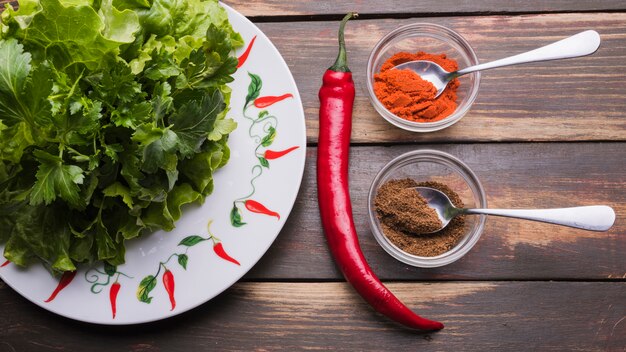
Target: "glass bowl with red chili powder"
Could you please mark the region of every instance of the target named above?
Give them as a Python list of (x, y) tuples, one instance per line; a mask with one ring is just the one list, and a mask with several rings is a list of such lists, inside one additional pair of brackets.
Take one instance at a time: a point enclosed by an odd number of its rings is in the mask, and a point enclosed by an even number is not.
[[(419, 229), (431, 229), (424, 232), (431, 232), (433, 227), (428, 224), (428, 210), (423, 211), (411, 204), (419, 202), (411, 192), (416, 193), (413, 187), (422, 186), (438, 189), (446, 194), (456, 206), (472, 208), (487, 208), (487, 200), (482, 186), (475, 173), (464, 162), (449, 154), (438, 150), (422, 149), (408, 152), (393, 159), (382, 168), (372, 182), (368, 197), (368, 210), (370, 226), (373, 235), (382, 248), (397, 260), (416, 267), (431, 268), (447, 265), (457, 261), (470, 251), (480, 238), (484, 227), (486, 215), (467, 215), (454, 218), (444, 229), (433, 233), (421, 233)], [(425, 204), (422, 197), (421, 206)]]
[(448, 28), (439, 25), (426, 23), (415, 23), (399, 27), (383, 37), (375, 46), (370, 55), (367, 66), (367, 88), (371, 103), (380, 115), (393, 125), (413, 132), (432, 132), (448, 127), (459, 121), (469, 111), (479, 92), (480, 72), (476, 72), (454, 79), (440, 96), (435, 99), (436, 91), (432, 84), (420, 78), (418, 74), (409, 70), (398, 70), (393, 67), (408, 61), (425, 60), (435, 62), (450, 72), (462, 68), (478, 64), (478, 60), (470, 44), (458, 33)]

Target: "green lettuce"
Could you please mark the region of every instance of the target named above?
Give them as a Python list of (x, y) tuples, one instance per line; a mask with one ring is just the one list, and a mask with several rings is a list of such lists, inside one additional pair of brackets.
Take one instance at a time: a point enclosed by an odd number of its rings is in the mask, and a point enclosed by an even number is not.
[(7, 4), (0, 22), (0, 226), (0, 242), (5, 244), (4, 256), (21, 267), (40, 261), (54, 272), (75, 270), (77, 264), (103, 261), (116, 266), (124, 262), (125, 241), (158, 229), (171, 230), (181, 215), (181, 206), (201, 202), (213, 191), (213, 173), (229, 160), (228, 136), (236, 127), (236, 123), (227, 117), (230, 94), (229, 84), (238, 64), (233, 50), (243, 44), (241, 37), (231, 28), (225, 11), (216, 0), (21, 0), (17, 10)]

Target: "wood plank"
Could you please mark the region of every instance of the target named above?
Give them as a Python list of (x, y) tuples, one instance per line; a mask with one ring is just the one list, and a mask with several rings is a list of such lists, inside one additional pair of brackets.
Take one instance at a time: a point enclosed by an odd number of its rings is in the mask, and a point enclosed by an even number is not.
[[(346, 34), (350, 64), (355, 76), (357, 91), (353, 131), (353, 142), (361, 143), (400, 142), (489, 141), (560, 141), (583, 140), (626, 140), (626, 83), (626, 71), (623, 59), (626, 55), (626, 13), (601, 13), (597, 14), (559, 14), (549, 15), (428, 18), (397, 20), (359, 20), (349, 24)], [(488, 71), (484, 73), (478, 98), (472, 110), (455, 126), (435, 133), (421, 134), (404, 131), (389, 124), (375, 112), (368, 101), (365, 80), (365, 71), (367, 59), (374, 44), (386, 33), (398, 26), (415, 22), (431, 22), (451, 27), (466, 36), (474, 48), (481, 63), (528, 50), (590, 28), (598, 29), (603, 41), (601, 47), (593, 56), (565, 61), (540, 63)], [(322, 74), (336, 56), (336, 37), (337, 22), (259, 23), (260, 27), (276, 45), (290, 66), (298, 85), (305, 107), (309, 142), (316, 143), (318, 131), (318, 92)]]
[[(396, 0), (384, 1), (361, 1), (355, 4), (348, 2), (331, 3), (327, 2), (314, 2), (302, 0), (288, 1), (280, 0), (260, 1), (228, 0), (223, 2), (248, 17), (308, 16), (330, 15), (339, 16), (348, 12), (355, 11), (364, 16), (373, 15), (382, 16), (400, 16), (432, 14), (445, 15), (458, 15), (500, 13), (525, 13), (614, 11), (626, 10), (626, 4), (620, 0), (586, 1), (555, 0), (548, 2), (538, 0), (520, 1), (520, 0), (504, 2), (496, 0), (486, 0), (467, 2), (460, 2), (452, 0), (445, 0), (441, 1), (433, 0), (422, 1), (418, 3)], [(16, 4), (18, 1), (0, 0), (0, 4), (9, 3)]]
[[(353, 141), (359, 143), (390, 142), (509, 141), (626, 140), (626, 112), (623, 108), (626, 92), (623, 58), (626, 54), (626, 13), (573, 13), (569, 14), (514, 16), (448, 17), (391, 20), (376, 20), (356, 21), (350, 25), (347, 35), (351, 63), (357, 85)], [(443, 131), (425, 134), (407, 132), (390, 125), (379, 116), (370, 105), (365, 88), (365, 66), (370, 50), (380, 37), (397, 26), (415, 21), (439, 23), (455, 29), (466, 36), (475, 49), (480, 60), (484, 62), (527, 50), (589, 28), (596, 28), (602, 35), (603, 43), (599, 51), (591, 57), (562, 62), (544, 63), (490, 71), (484, 75), (479, 96), (473, 108), (465, 118), (454, 126)], [(321, 75), (336, 55), (335, 36), (337, 21), (328, 22), (263, 23), (259, 25), (277, 45), (293, 72), (303, 99), (307, 120), (309, 143), (315, 143), (317, 139), (318, 92)]]
[(440, 319), (447, 327), (438, 333), (418, 334), (401, 328), (375, 313), (345, 283), (239, 283), (214, 300), (180, 316), (157, 323), (128, 327), (97, 327), (68, 320), (44, 311), (19, 296), (9, 288), (0, 286), (0, 351), (76, 351), (80, 350), (99, 351), (129, 350), (133, 351), (250, 350), (293, 350), (312, 349), (385, 351), (390, 350), (448, 351), (453, 350), (541, 351), (622, 351), (626, 343), (626, 283), (518, 282), (474, 282), (470, 283), (394, 283), (388, 285), (404, 302), (424, 316)]
[(340, 2), (295, 0), (290, 1), (280, 0), (226, 0), (224, 2), (247, 16), (256, 17), (262, 16), (266, 17), (287, 16), (338, 15), (353, 11), (358, 12), (362, 15), (382, 15), (389, 16), (396, 15), (407, 16), (407, 14), (447, 14), (452, 15), (484, 13), (520, 13), (590, 11), (626, 10), (626, 3), (620, 0), (598, 1), (574, 1), (566, 0), (546, 1), (536, 0), (522, 1), (518, 0), (514, 1), (483, 0), (479, 1), (431, 0), (421, 1), (404, 1), (398, 0), (376, 1)]
[[(430, 145), (382, 147), (357, 147), (352, 149), (351, 159), (350, 186), (355, 223), (365, 255), (377, 274), (388, 280), (439, 279), (485, 280), (500, 279), (626, 279), (626, 176), (624, 172), (626, 149), (623, 143), (562, 143), (532, 144), (515, 144)], [(598, 233), (520, 220), (492, 217), (488, 218), (483, 235), (472, 251), (458, 262), (438, 269), (420, 269), (407, 266), (388, 256), (371, 235), (367, 214), (367, 195), (372, 180), (385, 163), (405, 152), (424, 148), (433, 148), (451, 153), (467, 163), (482, 181), (490, 207), (544, 208), (598, 204), (607, 204), (615, 208), (617, 220), (610, 232)], [(295, 279), (299, 278), (336, 279), (341, 278), (329, 254), (320, 223), (316, 192), (315, 170), (316, 148), (309, 148), (304, 180), (295, 207), (278, 239), (258, 265), (249, 274), (246, 279)]]

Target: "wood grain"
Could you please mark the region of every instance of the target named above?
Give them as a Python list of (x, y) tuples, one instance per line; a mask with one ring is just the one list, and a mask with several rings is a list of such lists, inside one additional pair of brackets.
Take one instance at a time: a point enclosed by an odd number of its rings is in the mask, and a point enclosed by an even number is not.
[(463, 15), (485, 13), (506, 13), (594, 11), (621, 10), (626, 9), (626, 4), (621, 0), (597, 1), (580, 1), (561, 0), (545, 1), (535, 0), (523, 1), (519, 0), (511, 1), (486, 0), (472, 1), (437, 0), (415, 1), (387, 0), (348, 2), (350, 1), (317, 1), (295, 0), (290, 1), (282, 0), (229, 0), (223, 1), (245, 15), (252, 17), (303, 16), (326, 15), (335, 15), (339, 16), (348, 12), (355, 11), (363, 15), (377, 15), (381, 16), (390, 15), (398, 16), (433, 14)]
[(420, 334), (405, 330), (375, 313), (344, 283), (239, 283), (222, 295), (190, 312), (163, 322), (131, 327), (102, 327), (74, 322), (54, 315), (26, 301), (9, 288), (0, 286), (0, 351), (111, 351), (124, 350), (128, 351), (253, 350), (259, 351), (320, 349), (349, 351), (360, 350), (404, 350), (437, 351), (443, 350), (502, 351), (622, 351), (626, 343), (626, 283), (493, 282), (474, 282), (470, 283), (391, 283), (389, 288), (408, 305), (424, 316), (441, 320), (447, 327), (438, 333)]
[[(447, 328), (439, 333), (419, 334), (402, 329), (372, 311), (343, 280), (329, 255), (318, 215), (315, 176), (315, 148), (309, 148), (305, 178), (292, 215), (270, 251), (243, 280), (209, 303), (169, 320), (140, 326), (104, 327), (67, 320), (33, 305), (0, 281), (0, 351), (83, 351), (297, 350), (310, 349), (341, 350), (432, 350), (559, 351), (563, 350), (626, 351), (626, 173), (626, 107), (626, 2), (619, 0), (589, 1), (491, 0), (469, 1), (370, 1), (340, 2), (228, 0), (228, 4), (256, 22), (281, 51), (296, 79), (306, 112), (308, 143), (317, 144), (318, 92), (322, 74), (335, 58), (337, 21), (345, 11), (361, 11), (363, 19), (351, 22), (346, 33), (350, 60), (357, 86), (352, 142), (363, 145), (352, 148), (350, 180), (355, 219), (364, 253), (374, 270), (403, 301), (426, 317), (441, 319)], [(370, 183), (382, 165), (398, 155), (419, 148), (433, 148), (449, 152), (465, 161), (481, 179), (491, 207), (554, 207), (567, 205), (608, 204), (615, 208), (618, 218), (611, 232), (596, 233), (501, 218), (489, 218), (482, 237), (468, 256), (445, 268), (426, 270), (406, 266), (387, 256), (370, 234), (366, 212), (367, 194)], [(479, 96), (471, 112), (456, 126), (431, 134), (413, 134), (391, 126), (375, 113), (367, 98), (364, 69), (371, 49), (382, 36), (397, 26), (420, 21), (442, 24), (458, 31), (470, 41), (482, 63), (534, 48), (586, 29), (599, 30), (603, 43), (598, 53), (586, 58), (489, 71), (484, 73)], [(511, 143), (505, 142), (566, 142), (562, 143)]]
[[(449, 17), (395, 20), (362, 20), (351, 22), (346, 31), (350, 65), (355, 75), (357, 91), (352, 141), (358, 143), (405, 142), (518, 141), (626, 140), (626, 83), (626, 65), (626, 13), (601, 13), (597, 14), (564, 14), (517, 16)], [(532, 49), (593, 27), (600, 33), (603, 41), (599, 51), (592, 56), (564, 61), (532, 64), (488, 71), (483, 74), (479, 96), (472, 109), (458, 124), (440, 132), (421, 134), (404, 131), (389, 124), (374, 111), (367, 97), (365, 70), (368, 56), (375, 43), (385, 34), (398, 26), (415, 22), (431, 22), (451, 27), (465, 36), (474, 48), (481, 63)], [(259, 26), (277, 46), (294, 74), (305, 108), (309, 143), (316, 143), (318, 131), (318, 92), (322, 74), (336, 56), (336, 36), (337, 22), (293, 22), (289, 23), (260, 23)], [(254, 61), (254, 51), (250, 59)]]
[[(601, 11), (617, 11), (626, 9), (626, 4), (620, 0), (584, 1), (557, 0), (549, 1), (533, 0), (525, 1), (519, 0), (503, 2), (496, 0), (486, 0), (466, 2), (460, 2), (452, 0), (445, 0), (441, 1), (431, 0), (416, 2), (410, 2), (397, 0), (383, 1), (359, 1), (355, 3), (347, 2), (313, 1), (297, 0), (293, 1), (277, 0), (264, 1), (256, 0), (228, 0), (223, 2), (248, 17), (312, 16), (325, 15), (331, 15), (340, 16), (345, 13), (352, 11), (358, 12), (362, 15), (405, 16), (412, 15), (435, 14), (461, 15), (491, 13), (519, 13)], [(9, 3), (15, 4), (17, 1), (0, 0), (0, 4)]]
[[(626, 149), (621, 143), (573, 143), (507, 144), (490, 144), (394, 146), (390, 147), (358, 147), (352, 149), (350, 169), (350, 186), (355, 223), (365, 255), (377, 274), (386, 279), (397, 280), (427, 279), (432, 280), (461, 279), (465, 280), (518, 279), (626, 279), (626, 176), (624, 172)], [(426, 270), (407, 266), (387, 255), (371, 235), (367, 212), (367, 196), (371, 182), (385, 163), (405, 152), (424, 148), (432, 148), (448, 152), (466, 162), (482, 181), (490, 207), (540, 208), (602, 204), (613, 206), (618, 216), (614, 227), (605, 234), (519, 220), (493, 217), (488, 218), (482, 237), (470, 253), (458, 262), (442, 268)], [(294, 209), (287, 224), (270, 250), (246, 278), (252, 280), (313, 278), (318, 279), (337, 279), (341, 278), (329, 254), (320, 223), (317, 203), (315, 173), (316, 148), (309, 148), (304, 180)]]

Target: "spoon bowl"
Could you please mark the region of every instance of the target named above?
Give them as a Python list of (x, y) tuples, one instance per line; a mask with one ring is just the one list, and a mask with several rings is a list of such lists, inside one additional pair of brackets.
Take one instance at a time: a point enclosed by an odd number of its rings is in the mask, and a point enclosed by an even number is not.
[(414, 71), (425, 80), (431, 82), (437, 90), (436, 98), (444, 91), (450, 81), (455, 78), (472, 72), (489, 69), (520, 64), (535, 62), (555, 60), (579, 57), (593, 54), (599, 47), (601, 41), (598, 33), (592, 30), (588, 30), (542, 47), (523, 53), (491, 62), (473, 66), (452, 72), (447, 72), (440, 66), (433, 62), (421, 60), (407, 62), (396, 66), (395, 69), (409, 69)]
[(491, 215), (537, 221), (594, 231), (606, 231), (611, 228), (615, 220), (615, 213), (612, 208), (604, 205), (600, 205), (576, 207), (551, 209), (478, 209), (458, 208), (454, 206), (446, 194), (438, 190), (427, 187), (415, 187), (414, 189), (422, 196), (431, 208), (435, 210), (442, 223), (442, 228), (437, 231), (441, 230), (447, 226), (452, 218), (462, 214), (480, 214)]
[(429, 207), (435, 210), (442, 225), (440, 229), (428, 233), (433, 233), (445, 228), (454, 217), (462, 213), (461, 209), (455, 207), (452, 202), (445, 193), (430, 187), (415, 187), (415, 189), (420, 195), (427, 202)]
[(448, 72), (435, 62), (424, 60), (419, 60), (415, 61), (412, 61), (401, 64), (395, 67), (395, 69), (408, 69), (417, 73), (423, 79), (432, 83), (437, 90), (436, 97), (441, 95), (447, 86), (447, 84), (455, 77), (451, 77), (452, 73)]

